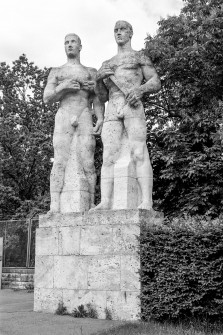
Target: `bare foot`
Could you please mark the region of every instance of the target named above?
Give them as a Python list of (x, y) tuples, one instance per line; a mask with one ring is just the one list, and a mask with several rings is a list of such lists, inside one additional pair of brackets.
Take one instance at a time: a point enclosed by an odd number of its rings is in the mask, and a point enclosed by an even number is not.
[(98, 210), (106, 210), (110, 209), (110, 203), (104, 202), (99, 203), (96, 207), (92, 208), (91, 208), (89, 212), (92, 212)]
[(143, 201), (138, 207), (138, 209), (140, 209), (153, 210), (152, 205), (151, 203), (147, 201)]

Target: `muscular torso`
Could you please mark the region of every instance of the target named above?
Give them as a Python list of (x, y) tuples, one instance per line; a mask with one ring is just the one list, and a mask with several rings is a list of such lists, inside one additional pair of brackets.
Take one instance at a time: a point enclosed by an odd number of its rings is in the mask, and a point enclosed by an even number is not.
[[(128, 91), (141, 85), (143, 79), (143, 75), (140, 62), (139, 56), (139, 52), (135, 51), (131, 51), (123, 54), (118, 54), (108, 61), (106, 62), (113, 71), (116, 78), (122, 86), (124, 86)], [(105, 79), (104, 81), (109, 91), (109, 98), (111, 99), (118, 92), (120, 92), (116, 85), (109, 79)]]
[(75, 92), (66, 93), (62, 98), (60, 101), (60, 108), (64, 108), (68, 109), (76, 107), (84, 108), (88, 107), (89, 104), (90, 92), (82, 89), (83, 82), (87, 81), (92, 80), (92, 76), (90, 71), (88, 68), (81, 65), (77, 65), (67, 66), (66, 65), (56, 69), (56, 79), (57, 85), (58, 85), (63, 81), (67, 79), (72, 79), (80, 83), (81, 88), (79, 91)]

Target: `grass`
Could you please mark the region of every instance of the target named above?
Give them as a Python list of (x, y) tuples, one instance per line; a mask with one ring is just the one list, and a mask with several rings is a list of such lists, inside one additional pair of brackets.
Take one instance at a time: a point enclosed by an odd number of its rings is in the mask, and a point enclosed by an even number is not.
[(129, 322), (122, 325), (103, 331), (98, 332), (93, 335), (205, 335), (209, 334), (216, 335), (222, 335), (223, 333), (222, 331), (217, 332), (204, 330), (200, 330), (193, 326), (189, 326), (181, 325), (176, 326), (167, 324), (161, 324), (153, 322), (144, 323), (142, 322)]

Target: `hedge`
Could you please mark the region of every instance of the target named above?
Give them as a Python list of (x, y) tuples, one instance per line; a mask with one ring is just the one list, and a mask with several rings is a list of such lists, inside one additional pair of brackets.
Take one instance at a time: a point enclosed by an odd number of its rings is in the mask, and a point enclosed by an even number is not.
[(171, 321), (184, 320), (191, 317), (213, 321), (220, 320), (223, 316), (223, 222), (222, 218), (211, 220), (207, 218), (195, 217), (186, 217), (172, 220), (171, 222), (166, 221), (161, 225), (153, 225), (143, 229), (141, 235), (141, 276), (142, 292), (141, 296), (142, 310), (142, 319), (145, 320), (153, 319), (163, 321), (167, 320)]

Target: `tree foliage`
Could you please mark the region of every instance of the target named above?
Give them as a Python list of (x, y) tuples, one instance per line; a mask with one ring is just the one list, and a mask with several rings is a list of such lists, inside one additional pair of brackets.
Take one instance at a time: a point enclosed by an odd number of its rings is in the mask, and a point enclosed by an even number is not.
[(18, 60), (14, 61), (11, 67), (2, 62), (0, 66), (1, 102), (1, 131), (0, 135), (2, 163), (1, 166), (1, 176), (2, 174), (0, 189), (1, 198), (0, 202), (3, 217), (9, 216), (22, 217), (29, 213), (34, 214), (40, 210), (47, 210), (49, 201), (49, 175), (52, 163), (49, 159), (53, 157), (52, 142), (52, 137), (54, 121), (55, 108), (53, 106), (50, 111), (44, 104), (42, 100), (43, 91), (48, 73), (47, 69), (42, 70), (27, 60), (26, 55), (21, 55)]
[(147, 111), (148, 133), (148, 144), (151, 154), (155, 180), (154, 187), (155, 207), (169, 215), (186, 212), (192, 215), (207, 213), (215, 217), (222, 211), (223, 199), (223, 167), (220, 136), (220, 126), (222, 122), (223, 68), (223, 37), (222, 33), (223, 23), (223, 7), (220, 0), (186, 0), (185, 5), (179, 16), (173, 16), (160, 20), (158, 32), (154, 37), (148, 36), (146, 40), (146, 51), (153, 61), (161, 78), (162, 84), (162, 89), (156, 96), (146, 97), (144, 102)]

